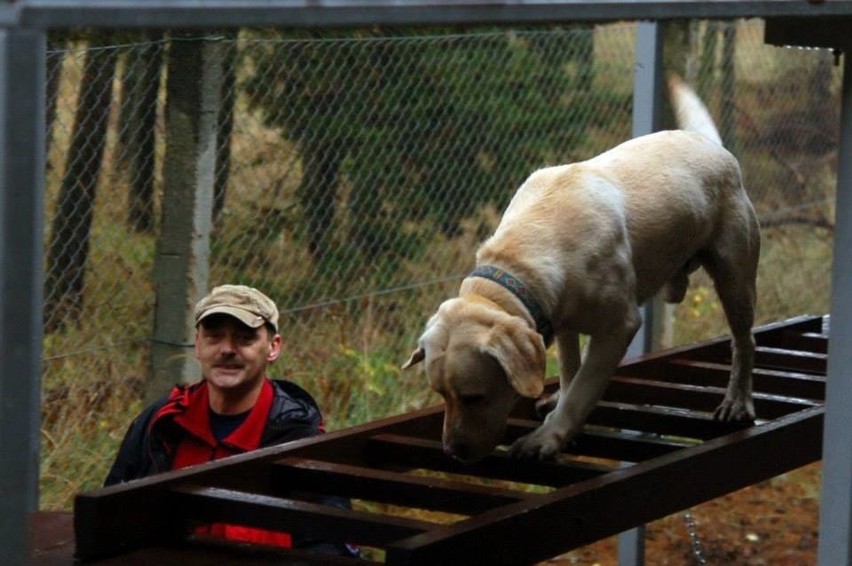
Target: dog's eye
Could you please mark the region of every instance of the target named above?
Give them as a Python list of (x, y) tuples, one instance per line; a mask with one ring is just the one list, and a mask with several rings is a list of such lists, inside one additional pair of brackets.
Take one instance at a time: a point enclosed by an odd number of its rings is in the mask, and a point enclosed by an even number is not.
[(462, 395), (460, 398), (461, 403), (467, 405), (471, 405), (479, 403), (485, 399), (484, 395), (478, 394), (473, 394), (469, 395)]

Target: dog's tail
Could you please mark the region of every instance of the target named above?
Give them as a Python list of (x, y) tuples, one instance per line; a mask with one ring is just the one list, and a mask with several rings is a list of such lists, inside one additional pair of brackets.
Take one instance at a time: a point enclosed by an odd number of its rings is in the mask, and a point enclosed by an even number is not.
[(680, 129), (699, 133), (723, 146), (722, 140), (708, 109), (692, 88), (688, 85), (676, 74), (669, 77), (669, 86), (671, 101), (677, 124)]

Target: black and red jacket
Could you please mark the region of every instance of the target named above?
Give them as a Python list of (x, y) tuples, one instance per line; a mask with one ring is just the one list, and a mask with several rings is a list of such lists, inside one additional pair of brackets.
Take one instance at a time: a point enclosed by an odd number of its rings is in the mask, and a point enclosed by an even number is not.
[[(150, 405), (131, 423), (119, 449), (116, 459), (103, 484), (108, 486), (187, 466), (206, 462), (260, 448), (316, 435), (323, 432), (322, 415), (314, 399), (304, 389), (288, 381), (266, 379), (258, 399), (243, 423), (220, 442), (215, 439), (210, 427), (207, 383), (203, 381), (189, 385), (178, 385), (169, 394)], [(204, 527), (195, 533), (221, 536), (232, 540), (288, 547), (293, 544), (289, 534), (233, 525), (215, 524)], [(351, 555), (351, 550), (343, 546), (321, 544), (320, 551)], [(348, 501), (329, 497), (330, 504), (348, 507)], [(298, 544), (298, 540), (296, 546), (316, 547), (317, 543)]]
[[(204, 381), (189, 385), (177, 385), (169, 394), (150, 405), (131, 423), (119, 449), (116, 459), (103, 484), (107, 486), (175, 469), (175, 458), (180, 443), (187, 437), (202, 441), (210, 447), (206, 458), (199, 456), (193, 463), (200, 463), (262, 447), (270, 446), (323, 433), (322, 417), (318, 406), (310, 394), (296, 384), (282, 380), (267, 380), (261, 396), (244, 423), (219, 445), (210, 431), (206, 385)], [(258, 444), (247, 443), (247, 432), (259, 435)], [(264, 408), (264, 399), (270, 399)], [(262, 413), (267, 406), (266, 418)], [(229, 442), (236, 436), (235, 443)]]

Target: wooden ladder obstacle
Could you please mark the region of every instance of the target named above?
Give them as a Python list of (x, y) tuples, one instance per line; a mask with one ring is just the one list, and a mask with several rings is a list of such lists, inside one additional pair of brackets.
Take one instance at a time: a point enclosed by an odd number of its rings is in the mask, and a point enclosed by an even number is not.
[[(730, 368), (730, 345), (724, 338), (653, 354), (622, 364), (582, 433), (555, 462), (512, 461), (502, 449), (475, 465), (462, 465), (443, 454), (440, 442), (443, 408), (435, 407), (195, 467), (81, 494), (75, 500), (76, 557), (80, 560), (120, 564), (185, 560), (194, 564), (218, 563), (364, 564), (354, 559), (319, 556), (304, 551), (272, 549), (201, 540), (186, 535), (191, 524), (225, 522), (279, 530), (328, 541), (349, 542), (385, 550), (385, 563), (394, 565), (525, 564), (541, 561), (819, 460), (821, 455), (828, 334), (828, 317), (800, 317), (756, 329), (757, 350), (754, 377), (756, 424), (716, 423), (711, 414), (723, 395)], [(505, 445), (537, 426), (531, 400), (518, 404), (506, 430)], [(353, 510), (317, 504), (315, 494), (335, 495), (353, 499)], [(424, 510), (440, 512), (441, 520), (424, 519)]]

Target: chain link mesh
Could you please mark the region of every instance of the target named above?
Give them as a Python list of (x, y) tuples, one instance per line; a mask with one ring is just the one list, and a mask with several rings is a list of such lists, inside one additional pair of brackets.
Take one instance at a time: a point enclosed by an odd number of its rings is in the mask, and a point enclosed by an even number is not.
[[(196, 39), (224, 43), (225, 59), (210, 260), (210, 286), (228, 281), (260, 287), (280, 304), (284, 354), (272, 371), (300, 383), (316, 395), (333, 429), (436, 403), (421, 375), (398, 371), (429, 316), (472, 267), (475, 248), (493, 229), (516, 187), (536, 167), (586, 159), (630, 137), (635, 25), (621, 24), (528, 30), (415, 30), (289, 33), (252, 30)], [(43, 499), (47, 507), (68, 505), (68, 494), (50, 497), (58, 484), (87, 489), (98, 483), (131, 416), (137, 412), (147, 377), (155, 298), (151, 276), (158, 238), (164, 149), (165, 65), (170, 47), (167, 35), (53, 37), (48, 55), (48, 139), (45, 291)], [(839, 73), (829, 52), (812, 53), (763, 45), (761, 21), (693, 24), (693, 62), (685, 70), (717, 117), (727, 143), (741, 160), (747, 186), (763, 221), (766, 244), (761, 267), (759, 321), (827, 310), (839, 112)], [(727, 331), (709, 281), (698, 276), (684, 304), (676, 308), (669, 343), (683, 342)], [(81, 436), (94, 446), (82, 451)]]

